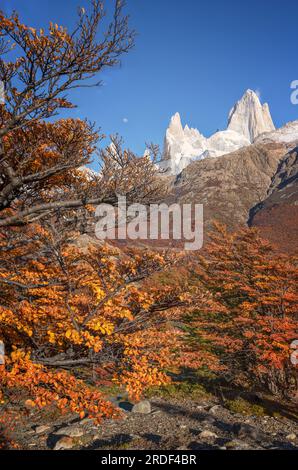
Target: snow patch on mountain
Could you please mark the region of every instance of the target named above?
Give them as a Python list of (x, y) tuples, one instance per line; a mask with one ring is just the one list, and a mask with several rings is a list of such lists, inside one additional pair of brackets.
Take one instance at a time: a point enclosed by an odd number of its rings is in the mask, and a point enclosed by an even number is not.
[(255, 142), (258, 143), (262, 142), (263, 143), (272, 142), (285, 143), (289, 143), (293, 142), (298, 141), (298, 120), (288, 123), (280, 128), (275, 130), (271, 132), (267, 132), (260, 135), (256, 138)]

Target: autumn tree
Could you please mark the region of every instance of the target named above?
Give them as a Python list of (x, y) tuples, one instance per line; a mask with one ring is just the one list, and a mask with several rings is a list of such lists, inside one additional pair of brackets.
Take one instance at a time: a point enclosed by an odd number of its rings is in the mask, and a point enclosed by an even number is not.
[[(22, 24), (16, 12), (7, 18), (4, 13), (0, 13), (0, 77), (5, 89), (5, 102), (0, 107), (0, 221), (0, 228), (47, 217), (55, 211), (84, 207), (89, 204), (115, 201), (115, 191), (125, 188), (118, 181), (123, 181), (124, 171), (129, 172), (131, 183), (124, 193), (135, 198), (137, 193), (141, 198), (141, 186), (151, 188), (152, 170), (146, 158), (138, 160), (129, 152), (120, 156), (119, 139), (114, 139), (113, 148), (117, 150), (108, 156), (115, 162), (115, 154), (121, 163), (113, 174), (113, 185), (106, 185), (107, 170), (104, 179), (98, 178), (86, 193), (86, 185), (75, 192), (73, 186), (70, 191), (65, 184), (62, 191), (54, 192), (52, 188), (58, 185), (75, 170), (89, 163), (96, 143), (101, 136), (91, 125), (84, 121), (67, 119), (52, 124), (45, 120), (58, 114), (59, 110), (75, 106), (69, 100), (68, 93), (75, 88), (80, 87), (101, 86), (97, 77), (103, 69), (117, 65), (121, 56), (133, 46), (134, 33), (129, 30), (127, 17), (123, 15), (123, 4), (121, 0), (116, 1), (111, 23), (98, 39), (98, 30), (105, 25), (105, 14), (101, 1), (92, 0), (90, 12), (80, 9), (78, 23), (72, 32), (51, 22), (47, 30), (37, 30)], [(104, 165), (111, 168), (106, 151)], [(146, 186), (144, 184), (144, 173), (148, 174)], [(138, 180), (138, 188), (132, 182)], [(51, 186), (50, 196), (47, 190)]]
[(298, 298), (297, 293), (297, 260), (276, 252), (268, 242), (262, 239), (254, 229), (243, 229), (231, 234), (222, 226), (216, 223), (216, 229), (211, 235), (211, 239), (205, 248), (203, 256), (199, 256), (191, 269), (191, 281), (194, 291), (194, 305), (188, 319), (191, 325), (189, 341), (194, 353), (201, 354), (206, 351), (213, 355), (219, 366), (234, 380), (244, 379), (253, 384), (268, 387), (271, 391), (286, 394), (297, 390), (297, 378), (295, 368), (290, 362), (291, 344), (297, 337), (298, 328), (297, 305)]
[[(94, 384), (103, 371), (109, 370), (111, 380), (125, 386), (132, 396), (139, 397), (143, 388), (169, 380), (165, 372), (176, 356), (180, 331), (171, 323), (179, 313), (177, 308), (181, 303), (179, 288), (158, 288), (152, 279), (155, 272), (164, 269), (170, 260), (163, 254), (130, 251), (120, 253), (93, 241), (80, 247), (80, 236), (87, 231), (96, 205), (101, 202), (116, 203), (118, 194), (125, 195), (129, 201), (149, 202), (158, 200), (164, 191), (153, 164), (159, 149), (150, 146), (151, 157), (138, 157), (131, 151), (122, 149), (121, 140), (115, 136), (108, 148), (99, 152), (100, 174), (83, 169), (96, 154), (96, 146), (101, 136), (91, 123), (76, 119), (52, 119), (61, 109), (74, 107), (67, 94), (74, 88), (99, 84), (96, 77), (103, 69), (117, 65), (120, 56), (132, 47), (134, 34), (128, 29), (128, 19), (123, 14), (123, 1), (116, 0), (111, 23), (98, 41), (98, 29), (105, 24), (102, 3), (94, 0), (89, 11), (80, 10), (77, 26), (71, 32), (51, 22), (48, 30), (37, 30), (22, 24), (16, 12), (9, 17), (0, 13), (0, 77), (5, 87), (5, 102), (0, 107), (0, 278), (1, 291), (0, 314), (0, 337), (5, 342), (6, 362), (0, 377), (0, 399), (6, 403), (14, 389), (24, 389), (28, 396), (27, 405), (40, 407), (55, 403), (62, 411), (70, 410), (83, 416), (86, 412), (97, 419), (115, 415), (115, 410), (90, 383)], [(78, 369), (84, 367), (90, 382), (78, 377)]]
[[(70, 244), (59, 243), (39, 226), (30, 225), (29, 229), (39, 235), (38, 241), (33, 241), (27, 247), (32, 257), (26, 256), (26, 263), (18, 265), (3, 285), (2, 299), (0, 311), (0, 335), (7, 347), (7, 365), (0, 378), (3, 394), (13, 387), (26, 388), (34, 406), (44, 406), (54, 402), (62, 410), (70, 410), (82, 415), (86, 412), (98, 418), (105, 415), (113, 415), (112, 405), (105, 404), (102, 395), (67, 373), (86, 366), (95, 382), (104, 370), (110, 370), (110, 380), (125, 387), (132, 397), (138, 398), (145, 387), (167, 382), (166, 370), (173, 363), (180, 333), (168, 324), (176, 315), (168, 309), (179, 306), (181, 302), (177, 286), (160, 288), (150, 284), (150, 278), (158, 271), (165, 269), (170, 260), (157, 253), (129, 251), (125, 253), (106, 247), (93, 246), (82, 249)], [(24, 253), (24, 247), (19, 247), (20, 258)]]

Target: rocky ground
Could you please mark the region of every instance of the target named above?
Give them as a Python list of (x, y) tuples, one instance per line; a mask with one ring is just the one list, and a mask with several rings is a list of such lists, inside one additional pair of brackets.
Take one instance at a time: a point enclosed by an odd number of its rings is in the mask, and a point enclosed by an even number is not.
[(123, 411), (123, 418), (118, 420), (109, 420), (97, 426), (89, 419), (78, 420), (71, 416), (57, 417), (51, 421), (36, 413), (24, 422), (23, 426), (18, 427), (17, 441), (22, 449), (92, 449), (96, 450), (105, 449), (186, 450), (217, 449), (221, 450), (232, 449), (298, 449), (298, 427), (297, 418), (286, 407), (277, 412), (269, 411), (262, 405), (249, 405), (242, 398), (222, 404), (218, 398), (201, 395), (193, 397), (152, 396), (135, 407), (119, 396), (112, 399)]

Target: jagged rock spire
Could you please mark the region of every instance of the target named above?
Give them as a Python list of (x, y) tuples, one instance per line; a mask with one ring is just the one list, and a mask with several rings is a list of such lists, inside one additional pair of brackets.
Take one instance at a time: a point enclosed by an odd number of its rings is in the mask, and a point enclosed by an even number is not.
[(268, 104), (266, 103), (262, 105), (256, 93), (251, 90), (247, 90), (243, 96), (234, 106), (230, 112), (228, 123), (228, 129), (239, 133), (240, 134), (245, 136), (251, 143), (261, 134), (265, 132), (269, 132), (275, 129), (271, 116)]

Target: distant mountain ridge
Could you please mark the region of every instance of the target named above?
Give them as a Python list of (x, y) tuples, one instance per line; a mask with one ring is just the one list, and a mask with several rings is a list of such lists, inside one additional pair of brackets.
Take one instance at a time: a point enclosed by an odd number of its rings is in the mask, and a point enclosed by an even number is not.
[(235, 151), (248, 146), (255, 142), (257, 143), (274, 142), (289, 142), (298, 138), (298, 120), (287, 124), (281, 128), (276, 130), (270, 113), (269, 105), (266, 103), (262, 105), (259, 98), (255, 92), (251, 90), (247, 90), (239, 101), (234, 105), (229, 114), (227, 129), (222, 131), (217, 132), (208, 138), (204, 136), (196, 129), (187, 127), (187, 124), (183, 129), (179, 113), (177, 113), (172, 117), (164, 139), (164, 146), (162, 159), (160, 163), (160, 167), (167, 175), (177, 175), (193, 161), (200, 160), (210, 157), (218, 157)]
[(265, 199), (273, 178), (277, 171), (280, 161), (287, 151), (286, 145), (279, 143), (263, 143), (251, 145), (226, 155), (215, 158), (207, 158), (192, 162), (176, 177), (172, 185), (171, 202), (182, 203), (193, 203), (204, 204), (204, 230), (205, 236), (211, 228), (214, 220), (220, 221), (232, 230), (247, 224), (251, 208), (260, 203)]

